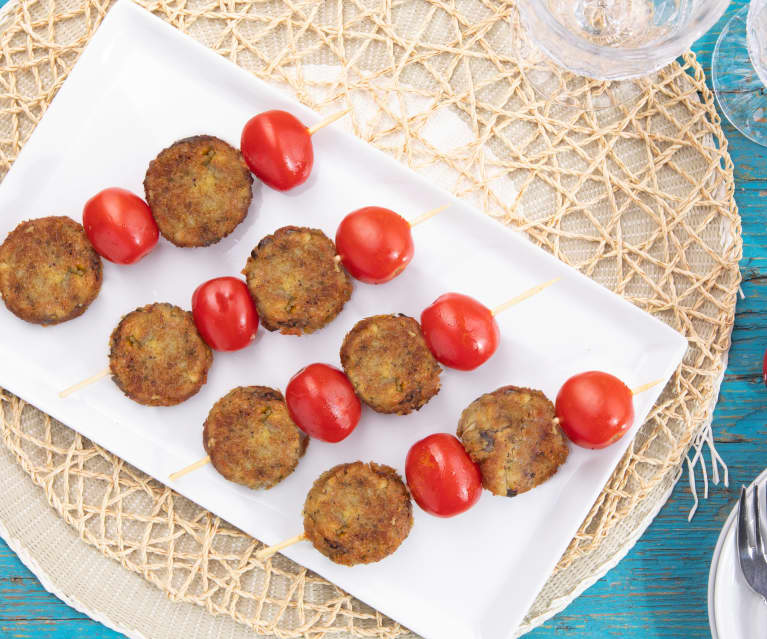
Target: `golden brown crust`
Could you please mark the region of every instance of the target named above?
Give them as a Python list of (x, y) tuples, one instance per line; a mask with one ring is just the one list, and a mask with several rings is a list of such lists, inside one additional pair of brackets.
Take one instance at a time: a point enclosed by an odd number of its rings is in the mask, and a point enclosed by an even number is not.
[(480, 467), (484, 487), (497, 495), (512, 496), (525, 492), (549, 479), (567, 459), (569, 452), (567, 440), (560, 426), (555, 421), (555, 407), (541, 391), (511, 386), (506, 386), (478, 398), (464, 410), (459, 421), (457, 433), (469, 455)]
[(204, 424), (203, 435), (204, 447), (217, 471), (227, 479), (254, 489), (272, 487), (292, 473), (306, 449), (308, 442), (306, 434), (297, 427), (290, 417), (282, 393), (266, 386), (236, 387), (215, 403)]
[(255, 301), (262, 326), (271, 331), (279, 330), (283, 334), (299, 334), (310, 333), (326, 325), (339, 314), (351, 296), (352, 288), (351, 279), (342, 266), (335, 260), (336, 250), (334, 243), (320, 230), (293, 226), (286, 226), (263, 238), (252, 252), (243, 271), (251, 294)]
[(146, 198), (162, 235), (173, 244), (183, 247), (200, 247), (215, 243), (232, 232), (246, 216), (252, 197), (252, 176), (239, 150), (211, 135), (199, 135), (180, 140), (163, 150), (149, 165), (144, 182)]
[(62, 216), (50, 216), (22, 222), (8, 235), (0, 248), (0, 292), (8, 309), (23, 320), (44, 325), (58, 324), (81, 315), (98, 295), (102, 281), (102, 266), (101, 259), (89, 242), (82, 226), (70, 218)]
[(411, 498), (407, 488), (396, 471), (389, 466), (358, 461), (353, 463), (340, 464), (323, 473), (314, 483), (307, 496), (304, 508), (304, 532), (316, 549), (336, 563), (348, 565), (376, 562), (394, 552), (409, 534), (413, 522)]
[(156, 303), (139, 308), (123, 317), (110, 336), (110, 369), (114, 382), (128, 397), (141, 404), (155, 406), (171, 406), (182, 402), (197, 393), (206, 381), (208, 370), (212, 362), (212, 351), (198, 333), (191, 313), (169, 303)]
[(419, 323), (413, 318), (403, 315), (377, 315), (360, 320), (345, 337), (340, 352), (341, 363), (358, 396), (373, 409), (382, 413), (394, 413), (403, 415), (419, 409), (439, 392), (441, 369), (424, 340)]

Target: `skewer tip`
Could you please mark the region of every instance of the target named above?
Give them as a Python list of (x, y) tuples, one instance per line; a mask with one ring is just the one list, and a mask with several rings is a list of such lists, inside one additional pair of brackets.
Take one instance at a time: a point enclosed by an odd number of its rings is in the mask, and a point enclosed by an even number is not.
[(283, 542), (265, 547), (255, 553), (255, 558), (259, 561), (265, 561), (281, 550), (297, 543), (298, 543), (308, 539), (304, 531), (300, 534), (283, 541)]
[(661, 379), (657, 379), (637, 387), (631, 390), (633, 396), (635, 396), (648, 390), (661, 383), (665, 380)]
[(110, 368), (108, 367), (95, 374), (57, 393), (59, 398), (65, 398), (77, 391), (90, 385), (109, 375), (110, 373)]
[(340, 119), (352, 111), (352, 107), (347, 107), (347, 108), (334, 114), (323, 120), (307, 128), (309, 135), (312, 136), (320, 130), (325, 127)]
[(205, 457), (169, 475), (169, 481), (175, 481), (188, 474), (206, 465), (211, 461), (209, 456), (205, 456)]
[(495, 316), (523, 301), (524, 301), (537, 294), (561, 280), (560, 276), (531, 288), (519, 295), (491, 310), (491, 314)]
[(419, 216), (409, 223), (409, 226), (412, 228), (419, 224), (420, 224), (450, 208), (451, 204), (445, 204), (445, 205), (438, 207), (427, 212)]

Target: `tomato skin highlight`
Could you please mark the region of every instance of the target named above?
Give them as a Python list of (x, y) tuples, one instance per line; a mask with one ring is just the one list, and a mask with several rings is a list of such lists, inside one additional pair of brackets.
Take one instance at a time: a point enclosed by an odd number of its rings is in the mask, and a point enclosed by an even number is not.
[(234, 351), (244, 348), (254, 339), (258, 329), (259, 319), (257, 311), (245, 282), (237, 278), (228, 276), (211, 279), (197, 287), (192, 296), (192, 310), (194, 321), (201, 336), (211, 348), (221, 351)]
[(475, 369), (488, 360), (496, 352), (500, 339), (500, 329), (491, 311), (475, 299), (459, 293), (446, 293), (438, 298), (421, 313), (422, 331), (427, 344), (437, 360), (449, 367), (466, 371)]
[(409, 488), (414, 499), (421, 508), (430, 514), (441, 517), (451, 517), (466, 511), (476, 503), (482, 492), (482, 481), (479, 468), (471, 459), (460, 441), (453, 435), (446, 433), (435, 433), (417, 442), (410, 448), (406, 460), (406, 476)]
[(271, 188), (285, 192), (307, 181), (312, 169), (314, 158), (312, 140), (307, 128), (294, 116), (286, 111), (271, 110), (257, 114), (246, 123), (241, 134), (241, 150), (244, 159), (252, 173)]
[(385, 283), (400, 274), (413, 258), (414, 250), (410, 224), (396, 212), (382, 207), (371, 206), (361, 208), (350, 213), (344, 218), (338, 227), (335, 240), (337, 250), (344, 266), (351, 275), (362, 282), (373, 284)]
[(561, 426), (572, 442), (585, 448), (598, 449), (606, 447), (620, 439), (633, 424), (634, 420), (633, 393), (619, 378), (600, 371), (590, 371), (570, 377), (563, 385), (556, 398), (555, 409)]
[(336, 443), (346, 438), (358, 425), (361, 413), (361, 404), (344, 372), (327, 364), (313, 363), (302, 369), (292, 377), (286, 388), (285, 398), (289, 413), (295, 424), (310, 436), (331, 443)]
[(159, 230), (149, 207), (145, 201), (130, 191), (117, 187), (111, 187), (101, 191), (87, 201), (83, 210), (83, 226), (88, 237), (95, 250), (104, 258), (115, 263), (127, 265), (135, 263), (141, 259), (155, 247), (159, 238)]

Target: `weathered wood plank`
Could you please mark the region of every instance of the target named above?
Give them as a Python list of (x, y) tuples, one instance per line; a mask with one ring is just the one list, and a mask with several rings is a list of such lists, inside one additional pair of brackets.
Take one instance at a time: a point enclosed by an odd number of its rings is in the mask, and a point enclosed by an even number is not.
[(4, 639), (113, 639), (123, 636), (90, 619), (77, 617), (72, 619), (63, 618), (56, 620), (25, 620), (7, 624), (0, 622), (0, 636)]

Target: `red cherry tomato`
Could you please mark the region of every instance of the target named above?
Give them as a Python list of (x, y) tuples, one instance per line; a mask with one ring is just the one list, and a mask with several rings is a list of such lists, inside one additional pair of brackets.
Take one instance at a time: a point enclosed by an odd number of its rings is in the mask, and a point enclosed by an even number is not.
[(564, 383), (556, 397), (556, 413), (562, 427), (569, 438), (577, 445), (594, 449), (603, 448), (620, 439), (632, 425), (634, 420), (633, 394), (631, 390), (619, 379), (607, 373), (596, 371), (590, 371), (573, 376)]
[(258, 314), (246, 284), (242, 280), (232, 277), (218, 277), (210, 280), (200, 285), (194, 292), (192, 298), (192, 312), (198, 331), (211, 348), (222, 351), (233, 351), (246, 347), (255, 337), (259, 323)]
[(248, 167), (260, 180), (276, 190), (285, 191), (304, 183), (310, 175), (313, 164), (313, 145), (307, 127), (291, 114), (280, 110), (271, 110), (259, 114), (250, 119), (244, 126), (241, 137), (241, 151)]
[(762, 371), (763, 381), (766, 386), (767, 386), (767, 350), (765, 350), (763, 361), (763, 367)]
[(448, 293), (441, 296), (422, 312), (421, 319), (422, 332), (429, 347), (436, 359), (447, 366), (461, 370), (473, 370), (489, 359), (497, 349), (500, 337), (499, 328), (490, 310), (473, 298), (457, 293)]
[(83, 208), (83, 226), (88, 237), (95, 250), (106, 259), (119, 264), (133, 264), (150, 252), (157, 243), (159, 235), (158, 227), (147, 204), (140, 197), (125, 189), (115, 187), (105, 189), (88, 200)]
[(417, 442), (410, 448), (406, 460), (406, 476), (409, 487), (414, 499), (422, 509), (431, 514), (443, 517), (449, 517), (462, 513), (474, 505), (481, 495), (482, 487), (481, 475), (478, 467), (471, 459), (458, 439), (451, 434), (439, 433), (429, 436)]
[(361, 405), (350, 382), (344, 373), (338, 369), (322, 363), (314, 363), (304, 368), (292, 377), (286, 388), (285, 399), (291, 418), (308, 435), (332, 443), (341, 441), (353, 431), (359, 422), (361, 411)]
[(354, 277), (366, 283), (377, 284), (387, 282), (401, 273), (413, 257), (414, 247), (409, 223), (397, 213), (386, 208), (371, 206), (356, 210), (346, 216), (338, 227), (336, 235), (336, 248), (347, 271)]

